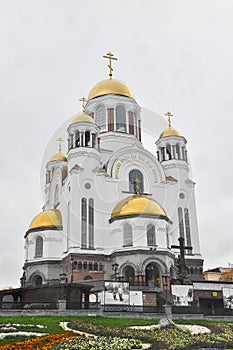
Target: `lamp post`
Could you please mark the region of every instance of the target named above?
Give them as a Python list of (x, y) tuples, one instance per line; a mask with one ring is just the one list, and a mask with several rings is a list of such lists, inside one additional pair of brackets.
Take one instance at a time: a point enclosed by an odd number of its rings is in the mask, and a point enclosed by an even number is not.
[(66, 275), (67, 274), (64, 273), (60, 274), (61, 291), (61, 299), (65, 299), (64, 292), (64, 285), (66, 282)]
[(119, 265), (120, 264), (115, 263), (113, 264), (112, 265), (112, 269), (114, 272), (114, 279), (116, 283), (116, 281), (117, 273)]

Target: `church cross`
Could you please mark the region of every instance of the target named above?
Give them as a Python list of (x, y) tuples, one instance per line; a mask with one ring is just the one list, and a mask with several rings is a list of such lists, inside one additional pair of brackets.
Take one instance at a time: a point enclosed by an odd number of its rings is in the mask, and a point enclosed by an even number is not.
[(82, 107), (83, 113), (85, 111), (85, 107), (87, 100), (85, 97), (83, 97), (78, 100), (81, 102), (82, 102)]
[(60, 137), (56, 140), (58, 142), (59, 152), (60, 154), (61, 152), (61, 143), (65, 141)]
[(179, 249), (180, 251), (179, 260), (180, 276), (183, 283), (185, 276), (186, 278), (187, 273), (187, 269), (185, 261), (185, 249), (192, 250), (192, 247), (190, 246), (185, 246), (184, 242), (184, 238), (182, 237), (178, 237), (179, 245), (171, 245), (171, 249)]
[(114, 54), (110, 52), (105, 55), (103, 55), (103, 58), (105, 58), (109, 59), (109, 62), (108, 67), (110, 71), (109, 72), (109, 78), (111, 81), (112, 77), (112, 70), (113, 72), (112, 64), (112, 60), (118, 60), (118, 58), (114, 57)]
[(165, 115), (166, 117), (167, 115), (168, 120), (168, 124), (170, 128), (171, 126), (171, 117), (174, 115), (172, 113), (168, 111)]
[(137, 178), (134, 180), (135, 186), (136, 194), (140, 194), (140, 188), (139, 184), (141, 183), (141, 179), (140, 181), (139, 178)]

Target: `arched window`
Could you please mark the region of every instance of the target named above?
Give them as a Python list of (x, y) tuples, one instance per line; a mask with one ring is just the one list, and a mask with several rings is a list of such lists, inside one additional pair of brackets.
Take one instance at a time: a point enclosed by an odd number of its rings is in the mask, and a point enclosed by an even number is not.
[(172, 159), (171, 146), (172, 145), (168, 144), (166, 146), (166, 152), (169, 160), (171, 160)]
[(150, 224), (148, 225), (147, 226), (147, 245), (150, 246), (156, 246), (156, 241), (155, 230), (155, 226), (151, 224)]
[[(186, 238), (186, 242), (188, 246), (191, 246), (191, 236), (190, 227), (189, 216), (189, 212), (188, 208), (184, 208), (184, 212), (185, 224)], [(190, 250), (192, 249), (188, 250), (188, 254), (192, 254), (192, 250)]]
[(42, 257), (43, 255), (43, 239), (40, 235), (39, 238), (38, 236), (36, 240), (35, 251), (35, 257)]
[(141, 171), (137, 169), (134, 169), (130, 171), (129, 176), (129, 191), (135, 193), (136, 193), (136, 183), (138, 180), (138, 184), (140, 193), (144, 193), (144, 186), (143, 175)]
[(75, 134), (75, 147), (77, 147), (75, 148), (80, 147), (80, 132), (77, 130)]
[(88, 266), (88, 270), (91, 271), (93, 270), (93, 266), (92, 262), (89, 262)]
[(94, 271), (98, 271), (98, 263), (96, 261), (94, 264)]
[(81, 247), (83, 248), (87, 248), (87, 200), (86, 198), (82, 198), (81, 201)]
[(174, 147), (176, 147), (176, 151), (177, 159), (181, 159), (180, 149), (180, 145), (179, 144), (175, 144), (177, 145)]
[(83, 262), (83, 270), (87, 270), (87, 262)]
[(126, 223), (123, 228), (123, 245), (124, 247), (128, 246), (132, 246), (133, 245), (132, 234), (132, 229), (131, 225)]
[(186, 238), (184, 236), (184, 228), (183, 215), (183, 211), (181, 207), (179, 207), (178, 210), (178, 215), (179, 229), (180, 237)]
[(90, 198), (88, 202), (89, 204), (89, 248), (94, 248), (94, 199), (92, 198)]
[(79, 261), (77, 266), (78, 270), (82, 270), (82, 263), (83, 262)]
[(126, 111), (124, 107), (119, 105), (117, 106), (116, 107), (116, 131), (125, 132), (126, 132)]
[(97, 107), (95, 115), (95, 119), (96, 123), (102, 130), (106, 130), (106, 112), (104, 107), (102, 106), (98, 106), (100, 107)]

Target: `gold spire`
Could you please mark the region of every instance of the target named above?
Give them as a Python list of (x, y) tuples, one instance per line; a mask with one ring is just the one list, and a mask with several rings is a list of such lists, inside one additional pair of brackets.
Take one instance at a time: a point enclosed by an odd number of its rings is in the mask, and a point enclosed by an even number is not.
[(61, 143), (65, 141), (60, 137), (56, 140), (58, 143), (59, 153), (61, 153), (61, 147), (62, 149), (61, 144)]
[(137, 178), (133, 181), (135, 182), (135, 186), (136, 194), (139, 195), (140, 193), (140, 188), (139, 183), (141, 183), (141, 179), (140, 181), (139, 178)]
[(81, 102), (82, 102), (82, 111), (85, 112), (85, 108), (87, 100), (85, 97), (83, 97), (78, 100)]
[(169, 129), (170, 127), (171, 129), (171, 117), (174, 115), (169, 111), (164, 115), (167, 116), (168, 120)]
[(118, 60), (118, 58), (114, 57), (114, 54), (110, 52), (105, 55), (103, 55), (103, 58), (105, 58), (109, 59), (109, 62), (108, 67), (110, 71), (109, 72), (109, 78), (111, 81), (112, 77), (112, 70), (113, 72), (112, 64), (112, 60)]

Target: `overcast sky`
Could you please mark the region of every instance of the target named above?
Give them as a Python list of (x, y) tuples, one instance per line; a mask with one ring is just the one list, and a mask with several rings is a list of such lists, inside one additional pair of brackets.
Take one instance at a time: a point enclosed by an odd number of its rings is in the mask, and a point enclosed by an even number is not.
[[(233, 261), (231, 216), (233, 212), (232, 182), (233, 168), (231, 157), (233, 120), (233, 0), (116, 0), (81, 0), (0, 0), (0, 116), (1, 120), (0, 141), (1, 180), (0, 185), (0, 216), (1, 220), (0, 243), (0, 287), (18, 286), (24, 260), (24, 234), (33, 217), (40, 212), (43, 204), (40, 185), (41, 164), (46, 146), (57, 128), (81, 109), (78, 99), (83, 96), (87, 96), (92, 86), (99, 81), (107, 78), (106, 61), (101, 57), (110, 50), (120, 59), (114, 66), (114, 76), (128, 84), (134, 92), (138, 103), (143, 107), (162, 116), (170, 109), (174, 115), (173, 124), (188, 140), (189, 155), (192, 165), (193, 179), (196, 183), (196, 198), (201, 246), (206, 268), (226, 266)], [(150, 150), (155, 151), (152, 138)], [(155, 138), (162, 130), (156, 129)], [(56, 152), (56, 144), (52, 153)]]

